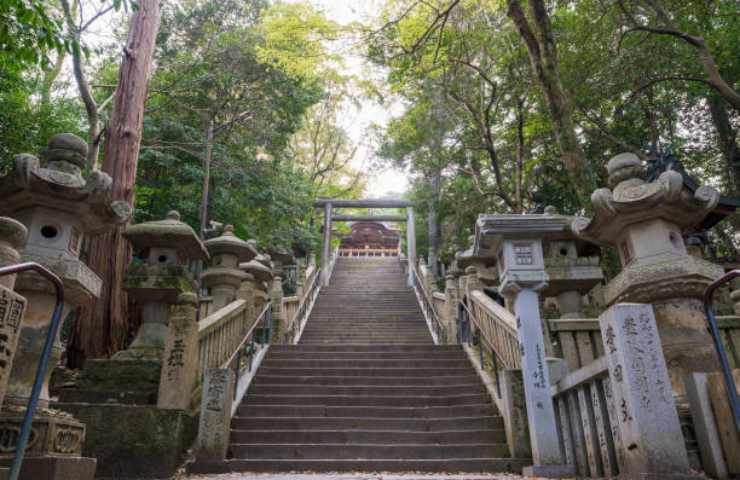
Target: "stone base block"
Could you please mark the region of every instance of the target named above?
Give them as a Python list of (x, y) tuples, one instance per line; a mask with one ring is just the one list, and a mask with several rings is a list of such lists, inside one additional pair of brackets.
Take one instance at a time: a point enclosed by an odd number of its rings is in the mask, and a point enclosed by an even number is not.
[(161, 363), (153, 361), (121, 361), (102, 359), (92, 359), (86, 361), (78, 382), (77, 386), (59, 389), (60, 403), (114, 403), (137, 404), (156, 404), (160, 377)]
[(171, 478), (182, 462), (184, 452), (192, 445), (196, 431), (196, 423), (193, 416), (179, 410), (160, 410), (154, 405), (93, 404), (73, 403), (61, 403), (54, 406), (72, 413), (86, 425), (87, 430), (86, 439), (83, 449), (83, 455), (97, 458), (98, 462), (97, 473), (98, 477), (122, 478)]
[(524, 467), (522, 473), (524, 477), (564, 478), (571, 478), (576, 476), (576, 469), (574, 465), (562, 464), (564, 465), (533, 465)]
[[(84, 457), (61, 457), (45, 456), (43, 457), (28, 457), (24, 459), (19, 476), (19, 480), (92, 480), (95, 478), (96, 466), (96, 459)], [(1, 459), (0, 464), (8, 468), (12, 462), (12, 459)], [(6, 478), (0, 471), (0, 479)]]

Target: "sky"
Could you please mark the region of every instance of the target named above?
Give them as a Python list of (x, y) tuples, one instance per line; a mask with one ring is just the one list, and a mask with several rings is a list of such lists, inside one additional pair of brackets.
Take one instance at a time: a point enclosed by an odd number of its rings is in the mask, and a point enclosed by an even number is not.
[[(381, 105), (369, 100), (363, 100), (359, 109), (349, 108), (339, 120), (354, 142), (362, 144), (351, 164), (357, 169), (366, 171), (369, 162), (374, 156), (375, 146), (367, 142), (367, 128), (374, 124), (384, 126), (394, 116), (400, 115), (404, 109), (399, 102)], [(377, 0), (310, 0), (314, 5), (323, 11), (329, 19), (341, 24), (345, 24), (357, 21), (364, 21), (372, 17), (380, 8), (381, 2)], [(406, 191), (408, 184), (406, 173), (400, 170), (390, 168), (383, 171), (370, 173), (366, 195), (370, 198), (384, 197), (389, 193), (402, 193)], [(362, 76), (368, 68), (379, 68), (371, 65), (361, 56), (356, 54), (360, 49), (356, 46), (348, 44), (348, 48), (343, 48), (341, 52), (345, 59), (347, 74)], [(379, 75), (383, 73), (376, 70), (372, 74)], [(288, 2), (296, 2), (301, 0), (288, 0)]]

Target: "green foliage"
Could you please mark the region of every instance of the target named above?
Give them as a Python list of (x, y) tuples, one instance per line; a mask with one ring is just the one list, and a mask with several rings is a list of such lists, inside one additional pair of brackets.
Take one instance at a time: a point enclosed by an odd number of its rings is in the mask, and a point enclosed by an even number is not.
[(0, 4), (0, 71), (19, 71), (29, 66), (35, 65), (46, 60), (46, 56), (49, 51), (63, 49), (65, 43), (61, 34), (61, 22), (48, 14), (49, 2), (44, 0), (3, 0)]
[[(411, 0), (386, 0), (374, 24), (368, 26), (368, 53), (375, 63), (387, 69), (385, 90), (402, 98), (408, 107), (384, 132), (380, 152), (387, 162), (410, 169), (413, 179), (411, 196), (417, 201), (418, 219), (434, 204), (442, 230), (441, 256), (449, 260), (454, 249), (465, 245), (478, 213), (520, 212), (546, 203), (569, 215), (587, 213), (589, 198), (581, 198), (564, 169), (554, 132), (555, 126), (540, 86), (532, 70), (524, 43), (507, 14), (507, 1), (439, 0), (418, 3)], [(675, 28), (705, 38), (724, 78), (732, 85), (740, 85), (739, 7), (736, 1), (702, 2), (676, 0), (608, 2), (581, 0), (574, 2), (547, 2), (548, 12), (558, 50), (559, 76), (573, 103), (578, 139), (588, 160), (584, 174), (588, 192), (606, 184), (605, 164), (611, 156), (626, 150), (646, 155), (649, 148), (673, 150), (698, 179), (728, 192), (740, 193), (732, 179), (733, 159), (717, 133), (721, 126), (708, 104), (717, 94), (708, 84), (694, 48), (674, 37), (637, 31), (627, 33), (634, 18), (652, 25), (660, 23), (654, 5), (668, 13)], [(726, 105), (730, 140), (737, 147), (740, 113)], [(430, 193), (429, 172), (441, 171), (442, 183), (439, 196)], [(424, 244), (425, 221), (417, 226), (419, 245)], [(723, 251), (734, 250), (723, 240)], [(728, 232), (717, 237), (732, 238)]]

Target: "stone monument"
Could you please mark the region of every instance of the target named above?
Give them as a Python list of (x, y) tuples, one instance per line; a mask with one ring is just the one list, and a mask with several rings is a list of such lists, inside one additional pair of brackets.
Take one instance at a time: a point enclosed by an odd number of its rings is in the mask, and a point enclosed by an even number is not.
[(694, 371), (711, 372), (719, 368), (711, 338), (707, 331), (707, 321), (702, 306), (702, 293), (708, 285), (723, 274), (722, 268), (688, 253), (682, 235), (699, 224), (714, 210), (720, 199), (719, 193), (711, 187), (703, 186), (692, 191), (685, 186), (682, 174), (672, 170), (664, 171), (652, 182), (644, 181), (645, 172), (639, 158), (633, 154), (626, 153), (615, 156), (608, 162), (609, 188), (596, 189), (591, 198), (594, 210), (593, 218), (576, 218), (572, 225), (577, 235), (588, 240), (616, 247), (623, 269), (605, 288), (605, 298), (608, 305), (625, 302), (648, 303), (653, 305), (661, 342), (669, 371), (674, 393), (680, 397), (684, 396), (683, 376)]

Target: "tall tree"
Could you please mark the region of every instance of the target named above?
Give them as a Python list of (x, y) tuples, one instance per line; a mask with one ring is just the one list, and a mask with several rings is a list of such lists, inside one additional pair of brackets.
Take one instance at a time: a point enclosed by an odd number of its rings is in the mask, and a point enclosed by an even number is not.
[[(160, 0), (140, 0), (131, 20), (127, 40), (124, 49), (108, 132), (106, 139), (103, 170), (113, 178), (112, 198), (134, 204), (134, 192), (146, 97), (156, 38), (160, 23)], [(121, 348), (127, 337), (127, 298), (123, 288), (123, 276), (130, 259), (130, 247), (122, 235), (125, 227), (121, 226), (108, 233), (91, 239), (88, 249), (88, 264), (103, 280), (101, 295), (92, 305), (81, 309), (69, 347), (70, 362), (79, 366), (85, 357), (99, 357)]]

